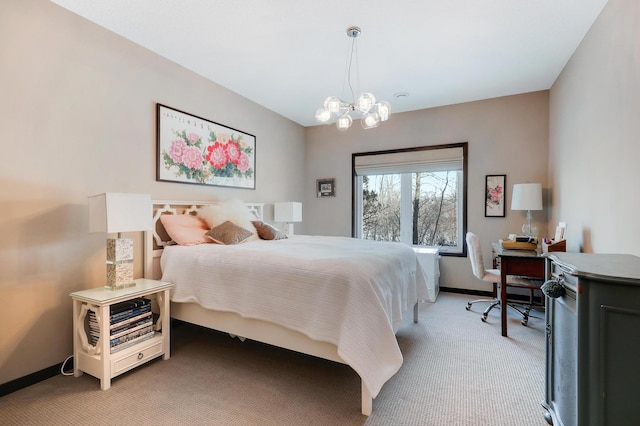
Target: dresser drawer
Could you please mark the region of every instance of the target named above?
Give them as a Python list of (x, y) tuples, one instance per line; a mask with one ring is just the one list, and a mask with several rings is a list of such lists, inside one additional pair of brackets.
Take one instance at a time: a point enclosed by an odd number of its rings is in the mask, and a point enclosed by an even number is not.
[(112, 357), (111, 373), (111, 377), (114, 377), (140, 365), (164, 353), (163, 348), (163, 339), (154, 337), (148, 341), (139, 344), (130, 348), (125, 349), (122, 354), (117, 354)]

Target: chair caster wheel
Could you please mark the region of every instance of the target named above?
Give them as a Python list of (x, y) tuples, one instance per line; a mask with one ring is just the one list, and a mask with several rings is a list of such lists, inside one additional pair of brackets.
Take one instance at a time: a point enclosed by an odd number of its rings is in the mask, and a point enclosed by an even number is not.
[(523, 326), (527, 326), (528, 325), (528, 321), (523, 320), (521, 323)]
[(486, 323), (487, 322), (487, 318), (486, 316), (482, 316), (481, 319), (481, 321)]
[(466, 304), (468, 305), (464, 308), (468, 311), (470, 311), (471, 307), (471, 304)]

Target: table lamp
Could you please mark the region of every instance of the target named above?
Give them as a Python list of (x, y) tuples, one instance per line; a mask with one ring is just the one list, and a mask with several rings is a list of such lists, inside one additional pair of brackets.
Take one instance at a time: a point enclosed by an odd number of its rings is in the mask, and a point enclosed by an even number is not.
[(117, 238), (108, 238), (106, 255), (107, 275), (107, 281), (105, 288), (116, 290), (135, 285), (133, 278), (133, 240), (129, 238), (122, 238), (121, 233), (126, 232), (152, 230), (152, 209), (151, 198), (149, 194), (116, 193), (103, 193), (89, 197), (89, 233), (101, 232), (110, 234), (117, 233)]
[(294, 222), (302, 222), (302, 203), (298, 202), (278, 202), (274, 204), (274, 219), (276, 222), (285, 223), (287, 224), (288, 232), (289, 236), (294, 234)]
[(537, 228), (531, 226), (531, 210), (542, 210), (542, 193), (541, 184), (537, 183), (527, 183), (525, 184), (514, 184), (511, 205), (511, 210), (527, 210), (527, 217), (528, 223), (522, 226), (522, 233), (528, 236), (536, 236), (537, 232)]

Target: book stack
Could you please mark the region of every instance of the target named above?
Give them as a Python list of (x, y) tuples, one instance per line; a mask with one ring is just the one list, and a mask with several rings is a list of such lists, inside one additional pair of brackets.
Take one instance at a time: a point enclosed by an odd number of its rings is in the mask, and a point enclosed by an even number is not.
[[(111, 354), (148, 339), (154, 336), (153, 323), (153, 315), (151, 309), (151, 300), (146, 298), (137, 298), (115, 304), (110, 307), (109, 329)], [(92, 344), (96, 345), (100, 337), (100, 330), (96, 316), (94, 311), (89, 311), (89, 317), (90, 339)]]

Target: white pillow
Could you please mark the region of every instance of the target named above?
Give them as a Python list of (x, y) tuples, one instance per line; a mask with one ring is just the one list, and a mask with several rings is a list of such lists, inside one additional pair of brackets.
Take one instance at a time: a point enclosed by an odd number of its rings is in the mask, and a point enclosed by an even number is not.
[(236, 199), (232, 199), (215, 204), (203, 207), (198, 211), (197, 215), (205, 221), (211, 229), (212, 229), (228, 221), (251, 232), (253, 235), (244, 241), (258, 240), (260, 239), (254, 226), (252, 223), (256, 218), (253, 213), (249, 210), (241, 200)]

